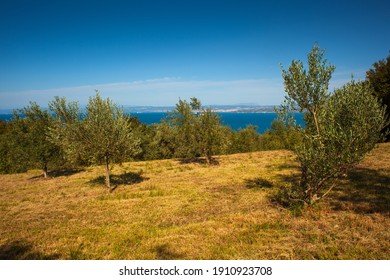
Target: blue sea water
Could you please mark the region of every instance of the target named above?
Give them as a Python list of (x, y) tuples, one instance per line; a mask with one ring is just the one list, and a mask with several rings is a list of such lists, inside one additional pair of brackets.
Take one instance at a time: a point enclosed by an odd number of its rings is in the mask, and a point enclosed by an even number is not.
[[(272, 121), (277, 118), (276, 113), (241, 113), (228, 112), (224, 113), (218, 113), (221, 118), (221, 122), (225, 125), (230, 126), (234, 130), (239, 130), (240, 128), (244, 128), (248, 125), (257, 125), (259, 133), (263, 133), (267, 130), (271, 128)], [(161, 112), (147, 112), (143, 113), (130, 113), (130, 115), (138, 117), (140, 121), (146, 124), (160, 123), (162, 118), (163, 119), (166, 117), (167, 113)], [(12, 118), (13, 114), (0, 114), (0, 119), (6, 121)], [(296, 119), (299, 124), (303, 124), (303, 114), (296, 114)]]
[(0, 114), (0, 118), (1, 120), (6, 121), (10, 120), (13, 116), (13, 114)]
[[(272, 112), (262, 113), (248, 113), (220, 112), (219, 115), (220, 115), (222, 124), (229, 126), (234, 130), (238, 131), (240, 129), (244, 128), (248, 125), (254, 125), (258, 127), (257, 132), (262, 133), (271, 128), (272, 121), (277, 118), (277, 114)], [(137, 116), (141, 122), (148, 124), (156, 123), (160, 123), (162, 119), (166, 117), (167, 113), (159, 112), (153, 113), (132, 113), (131, 116)], [(295, 117), (298, 124), (303, 124), (303, 114), (296, 114)]]

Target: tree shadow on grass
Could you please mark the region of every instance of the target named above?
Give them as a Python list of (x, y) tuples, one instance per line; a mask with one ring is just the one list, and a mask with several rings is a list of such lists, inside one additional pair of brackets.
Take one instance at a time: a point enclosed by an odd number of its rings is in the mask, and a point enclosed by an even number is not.
[(288, 175), (284, 174), (282, 174), (276, 175), (277, 180), (282, 184), (287, 185), (299, 185), (300, 181), (301, 175), (300, 173), (292, 173)]
[[(360, 214), (377, 213), (383, 213), (390, 214), (390, 177), (376, 170), (360, 167), (358, 167), (350, 171), (348, 178), (338, 181), (335, 187), (325, 199), (334, 210), (345, 211), (353, 211)], [(298, 185), (300, 178), (300, 174), (293, 174), (289, 175), (279, 175), (278, 179), (281, 183), (289, 186)]]
[[(188, 159), (183, 158), (178, 160), (178, 162), (181, 164), (189, 164), (194, 163), (206, 165), (207, 163), (206, 159), (204, 158), (192, 158)], [(210, 163), (210, 165), (219, 165), (219, 160), (215, 158), (211, 158)]]
[[(81, 168), (64, 168), (66, 169), (53, 170), (48, 172), (48, 178), (52, 178), (64, 176), (69, 176), (85, 171), (85, 169)], [(43, 174), (39, 174), (41, 175), (34, 176), (28, 179), (32, 180), (42, 178), (44, 178)]]
[(154, 249), (158, 260), (172, 260), (183, 259), (184, 257), (183, 255), (173, 251), (167, 244), (163, 244), (163, 245), (156, 246)]
[(52, 177), (69, 176), (85, 171), (85, 169), (83, 168), (65, 168), (67, 169), (54, 170), (49, 172), (49, 176)]
[[(140, 172), (125, 172), (125, 173), (118, 175), (114, 174), (110, 176), (111, 187), (110, 192), (111, 192), (116, 189), (119, 185), (131, 185), (139, 183), (146, 180), (149, 180), (149, 178), (143, 177)], [(105, 186), (105, 181), (106, 177), (104, 176), (100, 176), (98, 177), (93, 179), (89, 181), (89, 183), (94, 184)]]
[(251, 189), (258, 189), (271, 188), (275, 185), (270, 181), (260, 177), (253, 179), (245, 179), (245, 184), (246, 188)]
[(295, 164), (284, 163), (282, 164), (269, 164), (264, 167), (272, 169), (271, 168), (275, 169), (279, 171), (288, 169), (291, 170), (299, 170), (299, 165)]
[(331, 204), (335, 210), (351, 210), (358, 214), (379, 213), (383, 213), (390, 214), (390, 177), (375, 170), (359, 167), (350, 172), (348, 179), (340, 182), (332, 194)]
[(45, 260), (58, 259), (59, 255), (55, 254), (47, 255), (32, 249), (32, 245), (26, 241), (22, 240), (17, 240), (1, 245), (0, 246), (0, 260)]

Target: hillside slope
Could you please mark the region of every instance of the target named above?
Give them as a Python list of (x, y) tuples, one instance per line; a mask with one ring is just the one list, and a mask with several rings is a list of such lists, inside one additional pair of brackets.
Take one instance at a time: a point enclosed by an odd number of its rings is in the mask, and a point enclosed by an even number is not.
[(277, 185), (293, 181), (298, 173), (297, 164), (292, 153), (285, 151), (270, 151), (217, 157), (217, 163), (210, 167), (200, 162), (183, 162), (172, 160), (127, 163), (114, 168), (113, 182), (118, 186), (111, 194), (103, 189), (103, 167), (93, 167), (82, 170), (68, 170), (52, 173), (53, 178), (46, 180), (40, 177), (38, 171), (30, 171), (26, 173), (0, 176), (0, 259), (390, 259), (390, 144), (382, 144), (369, 155), (348, 178), (344, 180), (324, 202), (298, 216), (292, 212), (270, 202), (269, 196)]

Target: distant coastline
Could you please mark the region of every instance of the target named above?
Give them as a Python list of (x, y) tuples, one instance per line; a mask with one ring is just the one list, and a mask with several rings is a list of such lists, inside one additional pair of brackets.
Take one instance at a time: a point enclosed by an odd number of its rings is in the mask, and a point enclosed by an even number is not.
[[(267, 105), (263, 106), (257, 105), (205, 105), (204, 107), (213, 109), (216, 112), (223, 112), (230, 113), (228, 112), (237, 113), (270, 113), (274, 112), (275, 105)], [(174, 110), (176, 106), (130, 106), (126, 105), (121, 107), (123, 107), (126, 113), (147, 113), (168, 112)], [(13, 114), (13, 109), (0, 109), (0, 114), (2, 115), (9, 114)], [(43, 109), (49, 109), (44, 107), (43, 107)], [(81, 106), (82, 108), (85, 106)]]
[[(238, 113), (270, 113), (274, 112), (275, 105), (260, 106), (250, 105), (207, 105), (204, 107), (213, 109), (215, 112)], [(129, 113), (143, 113), (164, 112), (168, 112), (174, 110), (176, 106), (123, 106), (124, 110)]]

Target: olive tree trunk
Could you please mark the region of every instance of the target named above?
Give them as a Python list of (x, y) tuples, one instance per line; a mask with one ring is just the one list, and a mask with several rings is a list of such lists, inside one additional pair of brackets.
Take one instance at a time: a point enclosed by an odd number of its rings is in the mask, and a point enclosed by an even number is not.
[(105, 164), (106, 180), (105, 178), (106, 183), (106, 187), (109, 189), (111, 188), (110, 183), (110, 174), (109, 165), (109, 161), (108, 157), (105, 157)]

